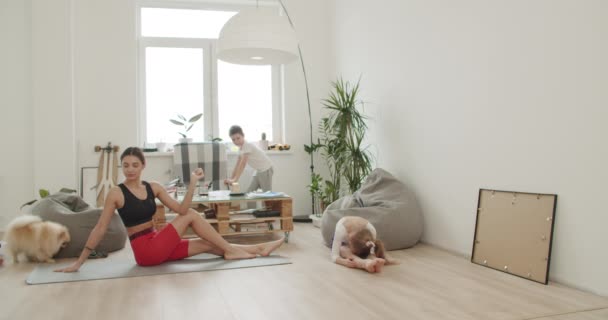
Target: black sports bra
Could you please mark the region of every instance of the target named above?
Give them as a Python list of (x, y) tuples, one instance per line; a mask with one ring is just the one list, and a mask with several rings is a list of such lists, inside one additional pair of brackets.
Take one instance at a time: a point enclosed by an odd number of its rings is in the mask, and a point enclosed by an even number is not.
[(130, 227), (138, 225), (146, 222), (151, 221), (156, 209), (155, 197), (150, 184), (145, 181), (141, 182), (146, 186), (147, 196), (145, 200), (142, 200), (136, 197), (123, 183), (119, 184), (124, 196), (124, 203), (123, 207), (117, 210), (125, 226)]

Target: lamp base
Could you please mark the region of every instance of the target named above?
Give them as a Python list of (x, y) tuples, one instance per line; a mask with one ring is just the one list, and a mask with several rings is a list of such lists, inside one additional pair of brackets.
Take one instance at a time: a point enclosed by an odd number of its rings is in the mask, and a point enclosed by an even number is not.
[(297, 215), (299, 216), (294, 216), (293, 219), (294, 222), (311, 223), (312, 221), (312, 219), (307, 215)]

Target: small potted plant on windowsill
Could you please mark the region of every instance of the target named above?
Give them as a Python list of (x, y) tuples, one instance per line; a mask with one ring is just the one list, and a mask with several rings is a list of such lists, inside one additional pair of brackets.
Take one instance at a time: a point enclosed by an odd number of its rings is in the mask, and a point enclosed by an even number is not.
[(261, 138), (261, 140), (259, 142), (259, 146), (261, 150), (266, 151), (268, 150), (268, 147), (269, 143), (267, 139), (266, 141), (266, 133), (262, 133)]
[(176, 115), (179, 120), (172, 119), (168, 120), (172, 123), (178, 126), (182, 127), (182, 131), (177, 133), (183, 137), (178, 141), (181, 143), (188, 143), (192, 142), (192, 138), (188, 138), (187, 134), (192, 128), (197, 121), (200, 120), (203, 114), (200, 113), (188, 119), (184, 116), (180, 114)]

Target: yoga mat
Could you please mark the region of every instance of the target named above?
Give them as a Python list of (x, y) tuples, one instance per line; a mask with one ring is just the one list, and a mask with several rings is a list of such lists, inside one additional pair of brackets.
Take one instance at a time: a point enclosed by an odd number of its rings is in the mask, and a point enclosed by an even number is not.
[(207, 254), (201, 254), (183, 260), (168, 262), (157, 266), (145, 267), (138, 266), (133, 259), (121, 258), (113, 259), (110, 257), (104, 259), (92, 260), (88, 260), (76, 273), (65, 273), (55, 272), (52, 270), (67, 266), (72, 262), (65, 262), (50, 264), (38, 264), (25, 281), (29, 285), (68, 282), (120, 278), (146, 276), (177, 273), (209, 271), (214, 270), (242, 268), (289, 264), (291, 263), (289, 259), (284, 257), (275, 255), (266, 257), (258, 257), (254, 259), (234, 260), (224, 260), (223, 258)]

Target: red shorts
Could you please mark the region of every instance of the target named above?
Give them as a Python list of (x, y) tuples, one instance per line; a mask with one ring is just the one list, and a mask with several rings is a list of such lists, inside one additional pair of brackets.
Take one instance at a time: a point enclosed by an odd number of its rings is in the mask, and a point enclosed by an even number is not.
[(173, 225), (169, 223), (164, 228), (159, 231), (155, 230), (149, 233), (140, 236), (130, 241), (134, 256), (137, 264), (141, 266), (151, 266), (160, 264), (167, 261), (180, 260), (188, 257), (188, 240), (181, 239)]

